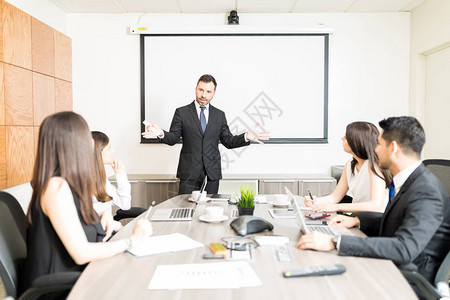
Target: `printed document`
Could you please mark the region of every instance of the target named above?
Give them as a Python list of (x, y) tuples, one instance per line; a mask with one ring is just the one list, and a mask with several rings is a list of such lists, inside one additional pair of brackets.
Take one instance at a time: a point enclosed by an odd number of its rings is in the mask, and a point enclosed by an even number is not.
[(240, 261), (235, 262), (225, 262), (211, 263), (189, 264), (163, 265), (158, 265), (149, 284), (148, 289), (158, 289), (234, 289), (244, 287), (250, 287), (261, 286), (262, 283), (248, 262)]
[(181, 251), (194, 249), (204, 247), (203, 244), (190, 238), (185, 235), (178, 233), (173, 233), (173, 234), (154, 236), (150, 237), (144, 242), (137, 247), (134, 247), (127, 251), (138, 257), (157, 254), (164, 253)]

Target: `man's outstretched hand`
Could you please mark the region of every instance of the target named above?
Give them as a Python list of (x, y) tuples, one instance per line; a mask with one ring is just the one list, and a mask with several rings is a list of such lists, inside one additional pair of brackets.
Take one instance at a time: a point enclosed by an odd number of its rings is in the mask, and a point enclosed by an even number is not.
[(163, 132), (161, 128), (157, 125), (153, 123), (152, 123), (149, 125), (145, 126), (145, 132), (142, 133), (142, 136), (147, 139), (161, 137), (163, 134)]
[(258, 130), (256, 129), (260, 126), (259, 125), (257, 122), (252, 128), (247, 131), (246, 135), (246, 139), (250, 141), (254, 141), (259, 143), (260, 144), (265, 144), (260, 140), (269, 140), (270, 136), (270, 132), (267, 132)]

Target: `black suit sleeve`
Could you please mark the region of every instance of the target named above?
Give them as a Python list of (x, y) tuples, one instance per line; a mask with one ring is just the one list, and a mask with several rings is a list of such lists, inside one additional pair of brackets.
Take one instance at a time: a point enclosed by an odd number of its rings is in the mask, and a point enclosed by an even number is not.
[(220, 140), (223, 145), (227, 148), (229, 149), (236, 148), (248, 145), (250, 144), (250, 141), (246, 142), (244, 137), (245, 133), (238, 135), (234, 136), (230, 131), (227, 122), (224, 112), (222, 115), (222, 122), (220, 136)]
[[(342, 236), (339, 253), (339, 255), (344, 255), (361, 256), (390, 259), (397, 264), (406, 264), (411, 262), (420, 254), (436, 232), (443, 220), (443, 211), (444, 205), (442, 197), (428, 187), (420, 186), (404, 200), (409, 202), (404, 209), (386, 217), (403, 218), (403, 222), (394, 232), (392, 237), (376, 237), (364, 238), (349, 236)], [(385, 223), (388, 225), (389, 219)]]
[(360, 220), (360, 230), (365, 234), (370, 237), (371, 236), (378, 236), (379, 234), (381, 221), (383, 214), (384, 213), (376, 212), (369, 212), (363, 211), (365, 212), (361, 212), (353, 213), (353, 216), (358, 217)]
[(160, 139), (159, 140), (159, 141), (169, 145), (171, 146), (175, 144), (179, 141), (181, 137), (183, 132), (182, 131), (183, 125), (181, 116), (180, 111), (179, 109), (176, 109), (170, 128), (170, 132), (164, 131), (164, 137)]

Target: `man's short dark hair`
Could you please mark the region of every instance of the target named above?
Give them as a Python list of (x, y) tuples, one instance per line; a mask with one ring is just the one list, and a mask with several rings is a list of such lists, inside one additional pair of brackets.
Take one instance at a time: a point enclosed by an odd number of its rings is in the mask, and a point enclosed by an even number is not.
[(213, 83), (215, 88), (213, 89), (216, 89), (217, 85), (217, 83), (215, 79), (212, 75), (206, 74), (205, 74), (201, 76), (198, 81), (197, 84), (197, 86), (199, 82), (203, 82), (207, 83), (211, 82)]
[(402, 149), (404, 153), (408, 154), (415, 153), (420, 157), (421, 152), (425, 143), (425, 134), (424, 130), (422, 126), (416, 118), (408, 116), (404, 116), (400, 117), (391, 117), (383, 120), (379, 122), (379, 126), (383, 129), (382, 138), (389, 143), (395, 141), (399, 144)]

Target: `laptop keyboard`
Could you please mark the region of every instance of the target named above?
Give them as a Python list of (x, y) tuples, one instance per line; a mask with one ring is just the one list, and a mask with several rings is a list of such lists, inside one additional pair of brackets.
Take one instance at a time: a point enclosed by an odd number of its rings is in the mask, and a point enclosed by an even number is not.
[(192, 209), (190, 208), (176, 208), (178, 209), (173, 209), (171, 213), (170, 218), (173, 219), (186, 218), (191, 217), (191, 213)]
[(309, 230), (314, 231), (316, 231), (331, 235), (334, 235), (333, 231), (327, 226), (314, 226), (308, 225), (310, 226), (307, 226)]

